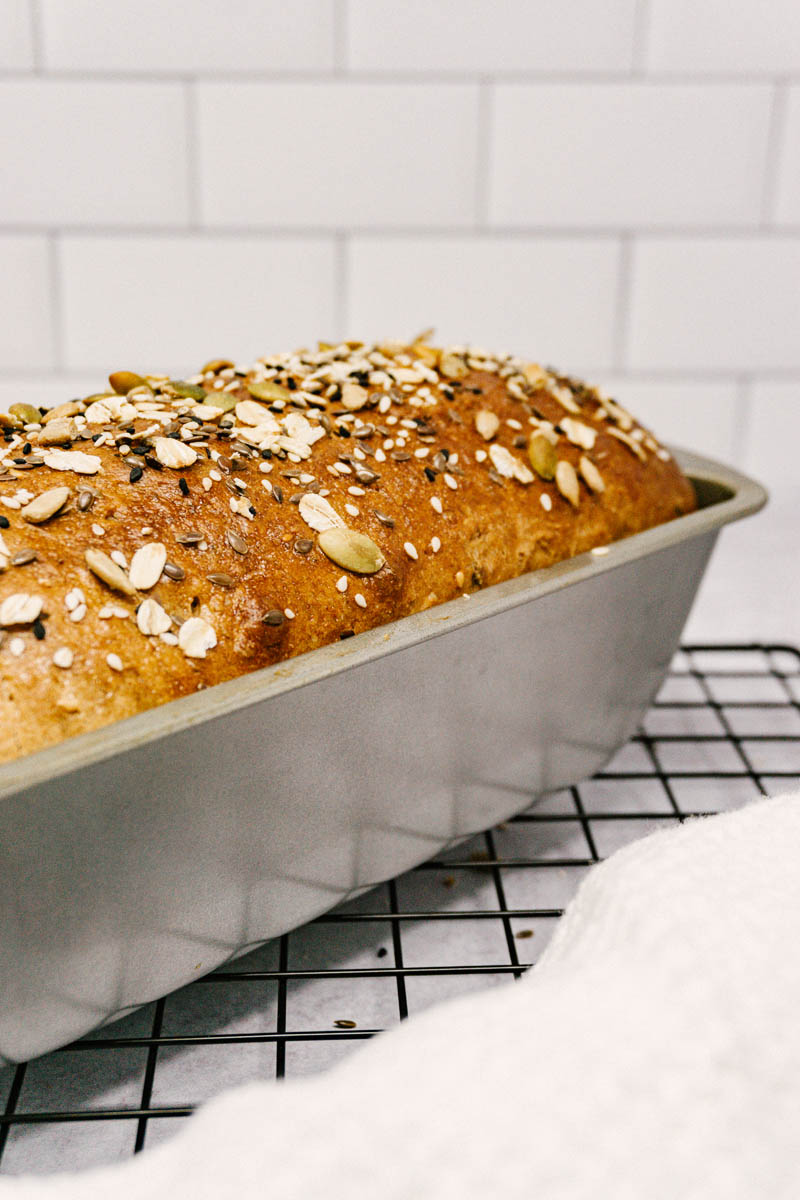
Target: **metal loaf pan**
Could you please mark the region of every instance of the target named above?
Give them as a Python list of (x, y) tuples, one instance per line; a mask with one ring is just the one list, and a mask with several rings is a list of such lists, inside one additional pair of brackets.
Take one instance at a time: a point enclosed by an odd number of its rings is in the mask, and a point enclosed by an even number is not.
[(665, 675), (720, 527), (763, 506), (765, 490), (731, 469), (689, 454), (678, 457), (695, 484), (701, 510), (612, 545), (606, 556), (582, 555), (62, 743), (0, 768), (0, 1058), (15, 1061), (41, 1054), (171, 990), (530, 804), (535, 795), (581, 781), (600, 768), (634, 731)]

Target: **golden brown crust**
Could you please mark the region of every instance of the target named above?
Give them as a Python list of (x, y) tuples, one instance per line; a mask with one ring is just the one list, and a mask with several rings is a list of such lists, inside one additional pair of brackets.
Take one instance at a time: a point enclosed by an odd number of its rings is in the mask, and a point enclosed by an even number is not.
[[(439, 352), (420, 342), (411, 347), (352, 345), (261, 360), (247, 375), (235, 373), (230, 363), (193, 377), (219, 402), (220, 395), (259, 405), (268, 424), (248, 425), (259, 410), (235, 408), (220, 419), (191, 411), (198, 401), (149, 376), (155, 395), (146, 387), (110, 403), (109, 420), (87, 424), (87, 406), (92, 399), (55, 420), (76, 422), (57, 449), (47, 442), (53, 423), (6, 429), (5, 474), (0, 474), (1, 762), (202, 688), (662, 523), (696, 506), (689, 484), (671, 457), (608, 397), (515, 359), (487, 359), (482, 352)], [(322, 493), (343, 525), (368, 535), (386, 561), (378, 572), (363, 576), (336, 565), (318, 547), (318, 531), (311, 528), (296, 501), (301, 494)], [(145, 544), (165, 546), (169, 572), (130, 596), (112, 589), (87, 566), (86, 549), (113, 553), (127, 576), (133, 554)], [(555, 483), (530, 471), (527, 442), (533, 434), (544, 436), (562, 465)], [(65, 506), (40, 524), (25, 519), (26, 493), (37, 496), (59, 486), (71, 489)], [(167, 633), (146, 635), (137, 625), (137, 609), (146, 598), (156, 601), (172, 620)], [(198, 459), (185, 467), (161, 466), (154, 441), (171, 432), (172, 446), (192, 445)], [(317, 441), (299, 446), (290, 440), (288, 456), (278, 427), (292, 411), (303, 414), (308, 426), (299, 426), (300, 442), (311, 428)], [(268, 405), (252, 398), (247, 386), (265, 378), (279, 380), (287, 399)], [(86, 477), (58, 457), (65, 449), (98, 459), (99, 472)], [(196, 617), (200, 651), (177, 643), (182, 623)], [(200, 653), (204, 633), (217, 640), (204, 657), (188, 657), (184, 648)], [(89, 509), (81, 492), (96, 493)], [(104, 411), (88, 409), (88, 416), (102, 419)], [(356, 412), (342, 404), (366, 402)]]

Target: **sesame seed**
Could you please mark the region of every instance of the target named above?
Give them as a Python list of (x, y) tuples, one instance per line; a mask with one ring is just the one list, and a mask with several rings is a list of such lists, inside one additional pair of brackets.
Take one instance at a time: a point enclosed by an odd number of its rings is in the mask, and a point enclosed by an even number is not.
[(428, 456), (430, 452), (429, 447), (423, 447), (414, 451), (414, 456), (421, 459)]
[(348, 585), (348, 578), (345, 576), (341, 576), (337, 581), (335, 586), (339, 592), (343, 593), (347, 591)]
[(295, 615), (294, 611), (289, 608), (284, 609), (285, 616), (289, 619), (294, 619)]
[(478, 449), (475, 453), (475, 458), (477, 462), (481, 463), (485, 461), (487, 457), (487, 452), (482, 449)]
[(15, 657), (21, 656), (25, 648), (25, 644), (23, 639), (19, 637), (14, 637), (9, 644), (9, 652)]
[(354, 597), (355, 603), (360, 607), (365, 609), (367, 606), (367, 602), (364, 596), (360, 593), (356, 593)]
[(349, 515), (354, 516), (359, 516), (359, 509), (354, 505), (347, 503), (344, 506), (345, 510)]
[(118, 655), (114, 653), (109, 653), (106, 657), (106, 662), (110, 669), (120, 673), (123, 669), (122, 661)]
[(79, 623), (85, 616), (87, 611), (87, 607), (85, 603), (80, 603), (69, 615), (69, 617), (72, 622)]
[(608, 554), (610, 548), (607, 546), (598, 546), (600, 547), (595, 547), (589, 552), (594, 556), (600, 557)]
[(453, 476), (447, 473), (444, 473), (443, 477), (445, 484), (452, 490), (456, 490), (458, 485), (457, 486), (457, 482)]
[(409, 542), (405, 542), (403, 547), (408, 556), (413, 560), (418, 560), (418, 553), (414, 545)]
[(548, 493), (542, 493), (540, 496), (540, 503), (544, 510), (548, 512), (552, 510), (552, 499)]
[(443, 508), (442, 503), (438, 496), (433, 496), (430, 500), (431, 505), (437, 513), (441, 514), (443, 512)]
[(348, 487), (348, 493), (354, 496), (362, 496), (366, 495), (365, 489), (364, 489), (354, 485)]
[(60, 647), (53, 655), (52, 661), (55, 666), (64, 669), (68, 669), (72, 666), (74, 659), (73, 651), (67, 647)]
[(432, 549), (434, 553), (438, 553), (441, 547), (441, 543), (440, 539), (435, 535), (431, 540), (430, 544)]
[(92, 531), (96, 536), (101, 537), (105, 535), (105, 529), (97, 523), (91, 525)]

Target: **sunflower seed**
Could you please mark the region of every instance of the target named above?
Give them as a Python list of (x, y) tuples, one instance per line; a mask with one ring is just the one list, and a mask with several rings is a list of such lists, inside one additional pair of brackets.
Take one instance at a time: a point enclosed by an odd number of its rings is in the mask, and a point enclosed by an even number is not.
[(11, 557), (9, 561), (11, 566), (17, 567), (26, 565), (36, 560), (37, 556), (34, 550), (28, 548), (24, 548), (15, 552)]
[(595, 464), (585, 456), (581, 456), (579, 463), (579, 470), (580, 474), (591, 491), (600, 494), (604, 492), (605, 488), (605, 484), (601, 474)]
[(185, 572), (183, 568), (178, 565), (168, 561), (164, 564), (163, 573), (165, 575), (171, 580), (178, 581), (185, 579)]
[(547, 480), (552, 480), (555, 474), (558, 458), (555, 448), (546, 436), (540, 433), (535, 433), (531, 436), (528, 446), (528, 454), (531, 465), (540, 478)]
[(176, 535), (174, 540), (178, 543), (184, 545), (193, 545), (203, 541), (203, 536), (199, 531), (191, 530)]
[(246, 555), (249, 549), (247, 543), (239, 534), (232, 530), (226, 530), (226, 539), (231, 548), (238, 554), (242, 555)]
[(236, 580), (229, 574), (222, 572), (215, 572), (206, 576), (207, 580), (215, 586), (230, 589), (236, 587)]
[(282, 625), (285, 619), (285, 616), (283, 611), (279, 609), (270, 609), (262, 618), (262, 622), (265, 624), (276, 627)]
[(109, 375), (109, 383), (114, 391), (119, 395), (125, 395), (133, 389), (143, 387), (152, 390), (144, 377), (130, 371), (118, 371)]

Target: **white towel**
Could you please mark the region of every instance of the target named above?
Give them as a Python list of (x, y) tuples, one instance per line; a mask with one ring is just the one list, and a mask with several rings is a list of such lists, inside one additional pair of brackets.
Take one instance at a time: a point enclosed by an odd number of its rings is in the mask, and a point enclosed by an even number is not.
[(523, 980), (444, 1004), (379, 1037), (326, 1074), (295, 1082), (246, 1085), (207, 1103), (170, 1142), (122, 1165), (70, 1177), (7, 1180), (0, 1185), (1, 1200), (263, 1200), (405, 1200), (448, 1199), (645, 1200), (795, 1200), (800, 1194), (800, 795), (759, 802), (735, 813), (693, 822), (632, 844), (589, 873), (541, 961)]

